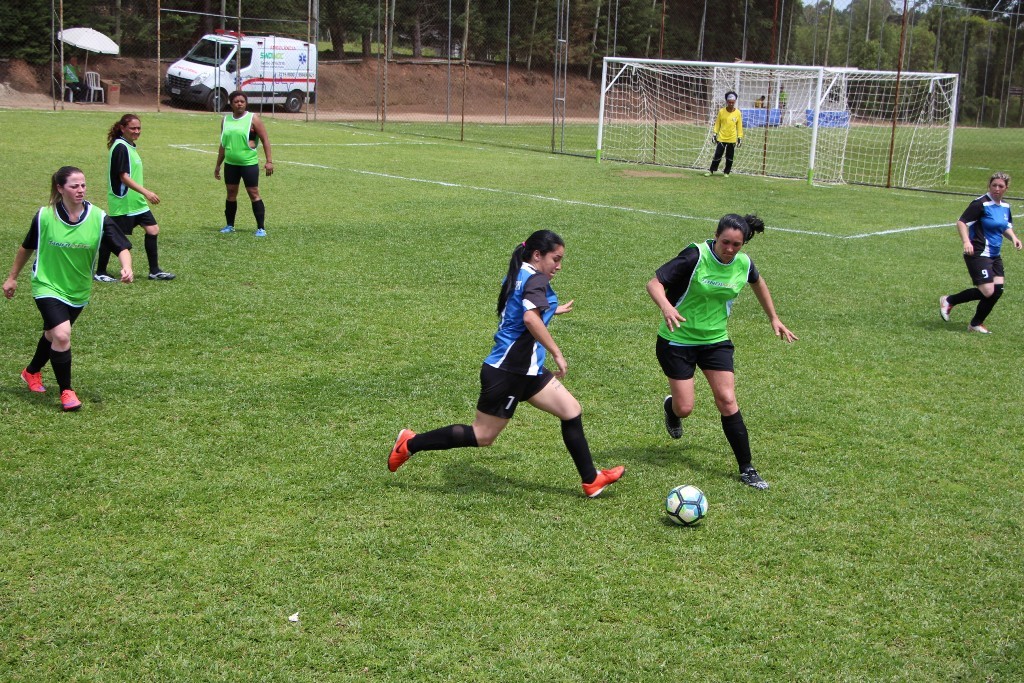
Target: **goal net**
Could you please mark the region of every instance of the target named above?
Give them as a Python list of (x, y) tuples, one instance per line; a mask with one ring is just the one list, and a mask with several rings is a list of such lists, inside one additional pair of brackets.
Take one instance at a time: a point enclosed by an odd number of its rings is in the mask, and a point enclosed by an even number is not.
[(901, 187), (933, 187), (947, 181), (951, 160), (957, 86), (956, 74), (903, 73), (836, 68), (650, 60), (605, 57), (597, 145), (598, 158), (640, 163), (696, 168), (709, 168), (715, 149), (711, 128), (728, 91), (736, 92), (744, 131), (743, 146), (734, 159), (733, 172), (799, 178), (828, 183), (856, 183)]

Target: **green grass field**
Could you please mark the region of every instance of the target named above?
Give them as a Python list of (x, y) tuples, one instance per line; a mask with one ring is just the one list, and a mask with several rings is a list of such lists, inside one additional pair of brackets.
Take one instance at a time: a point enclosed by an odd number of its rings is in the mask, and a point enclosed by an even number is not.
[[(848, 129), (822, 128), (817, 138), (814, 169), (808, 169), (812, 145), (811, 129), (804, 127), (746, 127), (743, 150), (736, 157), (735, 170), (741, 173), (805, 180), (811, 174), (820, 185), (840, 180), (854, 184), (900, 188), (924, 188), (980, 194), (985, 188), (986, 175), (979, 180), (978, 164), (971, 162), (966, 168), (953, 164), (949, 179), (944, 179), (948, 129), (900, 129), (893, 138), (887, 125), (855, 125)], [(447, 121), (409, 122), (397, 115), (387, 120), (383, 131), (436, 139), (459, 140), (521, 150), (549, 151), (595, 158), (598, 124), (572, 123), (564, 125), (529, 124), (510, 116), (508, 124), (461, 123), (456, 112)], [(669, 167), (707, 170), (715, 148), (708, 137), (708, 126), (691, 124), (625, 125), (621, 122), (605, 128), (602, 158), (607, 161), (627, 161), (664, 164)], [(959, 129), (959, 157), (986, 159), (1004, 157), (1002, 147), (1008, 140), (1019, 146), (1022, 142), (1019, 131), (1001, 131), (994, 137), (985, 130)], [(931, 150), (938, 156), (926, 163), (911, 162), (907, 157), (911, 150)], [(351, 125), (381, 131), (380, 121), (354, 121)], [(888, 163), (891, 142), (893, 163)]]
[[(222, 237), (224, 187), (212, 177), (218, 122), (212, 114), (145, 114), (140, 144), (148, 186), (160, 195), (161, 265), (179, 275), (173, 283), (147, 281), (141, 235), (134, 235), (137, 282), (97, 286), (73, 334), (74, 382), (84, 407), (62, 415), (48, 366), (48, 394), (29, 394), (19, 378), (41, 330), (25, 269), (16, 298), (2, 301), (0, 367), (0, 681), (1020, 681), (1024, 675), (1023, 477), (1020, 471), (1024, 254), (1006, 253), (1007, 291), (988, 321), (992, 336), (967, 334), (968, 310), (955, 309), (953, 323), (939, 320), (937, 297), (969, 286), (953, 224), (971, 197), (738, 176), (705, 179), (693, 170), (638, 177), (633, 166), (337, 125), (268, 120), (277, 171), (262, 182), (270, 237), (256, 240), (247, 201), (240, 202), (237, 234)], [(566, 238), (566, 260), (554, 288), (576, 308), (551, 326), (571, 366), (565, 382), (582, 403), (589, 442), (599, 466), (626, 465), (626, 477), (595, 500), (584, 498), (554, 418), (525, 406), (491, 449), (422, 454), (392, 475), (384, 461), (400, 427), (422, 430), (473, 419), (479, 363), (490, 348), (498, 284), (513, 246), (541, 226)], [(643, 289), (652, 272), (690, 242), (710, 236), (718, 217), (727, 212), (758, 212), (770, 227), (748, 247), (797, 343), (777, 342), (751, 292), (740, 295), (730, 327), (737, 349), (737, 390), (767, 494), (741, 486), (706, 382), (698, 380), (697, 407), (680, 442), (666, 437), (659, 405), (668, 388), (653, 353), (658, 313)], [(69, 162), (85, 169), (95, 203), (104, 206), (108, 114), (0, 111), (4, 150), (0, 176), (0, 235), (5, 273), (56, 168)], [(980, 195), (992, 170), (1007, 170), (1024, 182), (1024, 133), (959, 130), (951, 189)], [(708, 519), (695, 529), (672, 526), (663, 513), (664, 494), (681, 482), (702, 487), (711, 503)]]

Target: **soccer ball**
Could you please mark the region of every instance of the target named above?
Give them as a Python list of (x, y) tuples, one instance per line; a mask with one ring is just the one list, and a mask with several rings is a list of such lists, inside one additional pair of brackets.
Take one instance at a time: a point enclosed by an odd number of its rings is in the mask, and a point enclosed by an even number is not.
[(687, 526), (698, 523), (707, 514), (708, 506), (708, 499), (699, 488), (691, 485), (680, 485), (670, 491), (665, 501), (666, 512), (674, 523)]

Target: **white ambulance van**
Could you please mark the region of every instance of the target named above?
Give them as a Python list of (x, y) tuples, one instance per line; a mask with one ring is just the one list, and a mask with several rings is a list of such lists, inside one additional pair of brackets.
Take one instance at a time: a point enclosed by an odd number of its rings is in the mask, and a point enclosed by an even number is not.
[(282, 105), (287, 112), (299, 112), (304, 102), (314, 102), (317, 71), (317, 55), (315, 45), (299, 40), (274, 36), (249, 36), (235, 32), (219, 31), (214, 34), (207, 34), (181, 59), (172, 64), (167, 71), (166, 87), (173, 103), (198, 103), (213, 111), (221, 111), (229, 107), (227, 97), (231, 91), (240, 90), (247, 95), (250, 107), (254, 104)]

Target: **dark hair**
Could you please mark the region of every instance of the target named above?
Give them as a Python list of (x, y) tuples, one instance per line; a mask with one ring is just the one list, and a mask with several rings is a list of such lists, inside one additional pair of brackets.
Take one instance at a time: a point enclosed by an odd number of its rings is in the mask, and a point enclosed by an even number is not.
[(742, 217), (737, 214), (727, 214), (720, 219), (715, 235), (718, 236), (726, 229), (737, 229), (742, 232), (744, 245), (750, 241), (755, 234), (764, 232), (764, 223), (758, 216), (751, 214)]
[(529, 260), (534, 252), (538, 251), (543, 256), (553, 251), (560, 246), (564, 246), (564, 242), (559, 235), (549, 230), (543, 229), (536, 231), (529, 236), (526, 241), (516, 246), (510, 259), (507, 273), (502, 283), (497, 304), (497, 314), (501, 315), (507, 301), (515, 286), (519, 271), (523, 263)]
[(138, 116), (128, 113), (130, 114), (125, 114), (116, 122), (113, 125), (108, 132), (107, 137), (107, 145), (108, 149), (113, 145), (117, 138), (121, 136), (122, 128), (133, 120), (140, 120)]
[(230, 93), (228, 97), (228, 103), (230, 104), (236, 97), (240, 96), (244, 98), (248, 105), (248, 98), (246, 94), (239, 90), (237, 90)]
[(51, 178), (51, 189), (50, 202), (51, 206), (55, 206), (61, 197), (59, 188), (64, 186), (67, 182), (71, 174), (78, 173), (85, 175), (82, 170), (73, 166), (63, 166), (54, 173)]
[(738, 100), (738, 96), (736, 92), (734, 91), (727, 91), (724, 96), (725, 100), (728, 100), (730, 95), (732, 95), (734, 99)]

